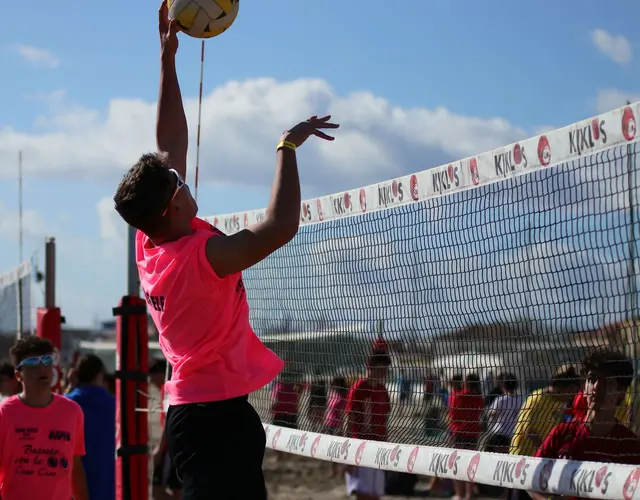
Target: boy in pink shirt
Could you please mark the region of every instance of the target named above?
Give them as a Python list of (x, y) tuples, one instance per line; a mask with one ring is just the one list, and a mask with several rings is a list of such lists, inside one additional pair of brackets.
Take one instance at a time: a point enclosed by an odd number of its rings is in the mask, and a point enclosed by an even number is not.
[(17, 380), (22, 383), (22, 392), (5, 400), (0, 406), (0, 499), (8, 500), (88, 500), (87, 490), (82, 458), (85, 454), (84, 437), (84, 420), (82, 410), (78, 404), (62, 396), (52, 393), (51, 386), (53, 375), (54, 348), (50, 341), (32, 336), (17, 341), (11, 351), (11, 355)]
[[(116, 209), (126, 222), (137, 229), (136, 256), (142, 289), (159, 334), (161, 350), (173, 369), (171, 380), (165, 385), (169, 400), (165, 432), (169, 451), (183, 485), (182, 494), (184, 500), (219, 498), (250, 500), (266, 499), (266, 489), (262, 472), (265, 436), (260, 418), (248, 401), (248, 394), (266, 385), (282, 370), (283, 362), (257, 338), (249, 323), (249, 310), (241, 272), (257, 263), (295, 237), (299, 225), (301, 200), (295, 150), (312, 135), (331, 141), (320, 129), (338, 127), (324, 118), (314, 117), (286, 132), (277, 144), (277, 168), (268, 214), (261, 223), (228, 237), (196, 216), (198, 208), (185, 182), (188, 132), (175, 65), (178, 25), (169, 21), (166, 4), (163, 0), (159, 14), (161, 49), (161, 77), (156, 136), (159, 153), (143, 155), (121, 182), (114, 197)], [(240, 469), (243, 482), (236, 481)]]

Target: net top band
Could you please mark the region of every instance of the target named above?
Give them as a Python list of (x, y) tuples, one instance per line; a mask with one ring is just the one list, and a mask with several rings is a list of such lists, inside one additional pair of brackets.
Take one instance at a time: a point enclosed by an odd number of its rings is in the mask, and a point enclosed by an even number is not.
[[(301, 225), (308, 225), (380, 211), (486, 185), (539, 170), (601, 152), (612, 147), (636, 143), (640, 138), (637, 128), (637, 120), (640, 115), (640, 101), (594, 117), (487, 152), (443, 165), (367, 186), (303, 201), (301, 205), (300, 220)], [(248, 211), (204, 217), (207, 221), (228, 234), (233, 234), (265, 219), (266, 208)]]

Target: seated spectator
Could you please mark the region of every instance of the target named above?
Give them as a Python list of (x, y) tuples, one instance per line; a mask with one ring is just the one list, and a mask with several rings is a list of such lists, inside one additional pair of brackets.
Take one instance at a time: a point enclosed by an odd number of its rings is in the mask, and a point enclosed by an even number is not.
[(80, 357), (75, 366), (75, 372), (77, 387), (73, 389), (67, 394), (67, 398), (77, 403), (82, 408), (84, 415), (84, 432), (86, 447), (86, 454), (82, 459), (86, 474), (89, 496), (90, 500), (113, 500), (115, 496), (115, 428), (116, 410), (115, 399), (105, 388), (104, 376), (106, 371), (102, 361), (97, 355), (89, 354)]
[[(484, 406), (484, 399), (482, 395), (482, 384), (477, 374), (471, 374), (466, 377), (463, 390), (454, 390), (450, 396), (449, 419), (449, 426), (454, 448), (461, 449), (476, 449), (479, 438), (483, 430), (481, 419)], [(470, 499), (473, 495), (473, 484), (465, 481), (454, 481), (453, 484), (456, 498), (463, 498)]]
[(511, 440), (517, 423), (519, 412), (525, 399), (520, 395), (515, 394), (518, 388), (518, 382), (515, 375), (511, 374), (501, 374), (498, 378), (498, 384), (501, 390), (502, 394), (496, 398), (486, 412), (487, 416), (487, 422), (488, 434), (485, 446), (485, 451), (500, 453), (508, 453)]
[(517, 423), (514, 430), (509, 452), (514, 455), (533, 456), (554, 427), (564, 419), (566, 405), (575, 397), (581, 386), (578, 372), (573, 365), (567, 365), (559, 368), (548, 386), (532, 392), (526, 400), (519, 413)]
[[(584, 393), (588, 408), (584, 418), (555, 426), (536, 453), (535, 457), (624, 464), (640, 465), (640, 439), (629, 429), (620, 423), (615, 417), (616, 411), (633, 379), (633, 362), (619, 352), (595, 351), (584, 361), (585, 378)], [(530, 496), (535, 500), (546, 500), (548, 495), (529, 491)]]

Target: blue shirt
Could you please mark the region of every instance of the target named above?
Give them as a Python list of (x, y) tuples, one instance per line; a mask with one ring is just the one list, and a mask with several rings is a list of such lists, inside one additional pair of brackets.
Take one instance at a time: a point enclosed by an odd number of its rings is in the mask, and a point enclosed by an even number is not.
[(84, 415), (84, 431), (86, 454), (82, 459), (86, 475), (89, 496), (90, 500), (115, 500), (115, 457), (116, 453), (115, 432), (116, 407), (115, 399), (104, 387), (89, 385), (85, 385), (77, 388), (68, 393), (67, 397), (75, 402), (82, 408)]

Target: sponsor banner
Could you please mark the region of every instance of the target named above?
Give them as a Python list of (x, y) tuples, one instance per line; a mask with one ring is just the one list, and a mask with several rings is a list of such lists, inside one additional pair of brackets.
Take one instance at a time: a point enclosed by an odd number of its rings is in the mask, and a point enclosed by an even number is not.
[(291, 453), (311, 458), (351, 465), (453, 479), (508, 488), (542, 492), (549, 495), (618, 500), (640, 499), (640, 491), (636, 497), (640, 476), (640, 466), (543, 459), (464, 450), (361, 440), (284, 428), (264, 423), (267, 447), (279, 451)]
[(27, 260), (18, 266), (14, 268), (8, 272), (0, 276), (0, 289), (15, 283), (24, 278), (30, 275), (32, 270), (31, 261)]
[[(606, 150), (612, 147), (638, 142), (640, 135), (637, 130), (637, 121), (640, 116), (640, 101), (580, 122), (469, 158), (365, 187), (350, 190), (302, 202), (300, 213), (300, 224), (306, 225), (365, 214), (422, 201), (451, 193), (475, 188), (563, 163)], [(266, 209), (206, 217), (207, 221), (227, 234), (232, 234), (259, 222), (266, 217)]]

